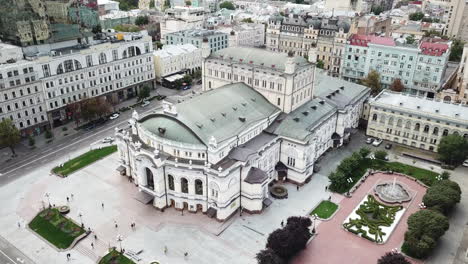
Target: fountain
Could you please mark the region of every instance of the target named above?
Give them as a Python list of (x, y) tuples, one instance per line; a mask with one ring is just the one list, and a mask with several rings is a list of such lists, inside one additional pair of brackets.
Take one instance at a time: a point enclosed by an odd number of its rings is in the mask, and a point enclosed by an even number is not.
[(389, 203), (401, 203), (406, 202), (411, 200), (411, 196), (409, 191), (401, 184), (396, 182), (396, 177), (394, 177), (393, 182), (388, 182), (377, 184), (374, 189), (374, 191), (377, 197), (378, 197), (383, 201)]

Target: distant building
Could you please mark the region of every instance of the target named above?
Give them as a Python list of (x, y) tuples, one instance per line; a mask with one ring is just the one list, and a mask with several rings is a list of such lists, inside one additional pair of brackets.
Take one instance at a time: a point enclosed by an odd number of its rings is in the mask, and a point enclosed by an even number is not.
[(221, 32), (212, 30), (200, 29), (195, 29), (191, 30), (180, 31), (168, 34), (165, 37), (165, 44), (169, 45), (192, 44), (198, 48), (202, 48), (202, 44), (204, 41), (208, 43), (210, 48), (211, 52), (214, 52), (228, 47), (228, 34)]
[(439, 143), (443, 136), (451, 134), (458, 134), (468, 138), (468, 107), (458, 104), (447, 103), (442, 101), (387, 91), (383, 91), (376, 97), (370, 100), (370, 112), (366, 135), (413, 147), (436, 152)]
[(349, 40), (343, 55), (343, 62), (341, 75), (346, 80), (357, 82), (367, 77), (368, 73), (373, 69), (380, 73), (382, 86), (388, 89), (395, 79), (400, 79), (408, 93), (423, 95), (432, 99), (442, 86), (444, 80), (450, 49), (450, 43), (435, 40), (427, 39), (410, 44), (405, 44), (390, 38), (360, 35), (352, 35)]
[(198, 48), (191, 44), (185, 44), (181, 45), (165, 45), (159, 50), (153, 52), (154, 57), (155, 71), (156, 81), (161, 82), (164, 77), (172, 75), (177, 73), (184, 74), (192, 74), (197, 70), (201, 70), (202, 64), (202, 49)]
[(456, 76), (455, 85), (452, 87), (448, 87), (444, 90), (439, 93), (439, 98), (447, 102), (453, 102), (465, 104), (468, 104), (468, 45), (464, 45), (463, 52), (460, 64), (456, 66), (458, 66), (456, 69)]
[(265, 24), (247, 23), (242, 23), (237, 25), (222, 27), (218, 27), (217, 30), (225, 33), (229, 35), (229, 40), (228, 47), (261, 47), (265, 45)]
[(388, 17), (376, 16), (367, 15), (362, 17), (357, 18), (353, 23), (356, 24), (352, 27), (352, 31), (350, 33), (356, 34), (367, 35), (376, 35), (389, 37), (392, 31), (392, 18)]
[(443, 10), (442, 20), (446, 23), (446, 27), (443, 32), (445, 36), (446, 35), (450, 37), (457, 37), (460, 31), (460, 27), (462, 26), (464, 18), (463, 17), (465, 13), (466, 0), (454, 0), (450, 1), (440, 0), (432, 0), (430, 1), (423, 1), (423, 10), (434, 9)]
[(161, 40), (163, 43), (166, 39), (166, 35), (180, 31), (195, 29), (202, 29), (203, 27), (205, 15), (205, 9), (202, 7), (173, 7), (165, 11), (166, 14), (160, 24)]

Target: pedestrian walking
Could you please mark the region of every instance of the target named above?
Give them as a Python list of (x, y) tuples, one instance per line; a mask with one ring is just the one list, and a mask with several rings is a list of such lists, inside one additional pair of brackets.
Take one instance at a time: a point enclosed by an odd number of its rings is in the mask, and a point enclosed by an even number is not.
[(66, 258), (67, 256), (67, 261), (69, 261), (71, 257), (71, 254), (69, 253), (67, 253)]
[(188, 256), (188, 252), (185, 252), (184, 255), (184, 257), (187, 257)]
[(284, 225), (284, 221), (282, 219), (281, 223), (281, 227), (285, 226)]
[(97, 236), (98, 235), (94, 234), (94, 239), (97, 240)]
[(297, 191), (299, 191), (299, 185), (297, 185)]
[(16, 223), (18, 224), (18, 228), (21, 228), (21, 223), (20, 222)]
[(102, 209), (104, 209), (104, 203), (102, 201), (102, 205), (101, 203), (102, 206)]
[(91, 232), (91, 228), (89, 227), (88, 226), (88, 231)]
[(92, 241), (91, 244), (92, 249), (94, 249), (94, 243)]
[(325, 186), (325, 191), (328, 191), (328, 186)]
[(164, 245), (164, 254), (167, 255), (168, 250), (166, 245), (165, 247)]
[(72, 192), (71, 196), (71, 200), (74, 200), (74, 196)]
[(329, 196), (328, 201), (331, 201), (331, 196)]
[(118, 224), (116, 222), (115, 224), (115, 228), (117, 229), (118, 228)]
[(68, 196), (66, 197), (67, 203), (68, 203), (70, 199)]

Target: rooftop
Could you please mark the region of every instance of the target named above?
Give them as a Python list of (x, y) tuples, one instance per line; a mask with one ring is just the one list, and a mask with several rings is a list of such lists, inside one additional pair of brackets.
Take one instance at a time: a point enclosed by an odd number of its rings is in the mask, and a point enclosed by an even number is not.
[(427, 113), (425, 114), (437, 115), (446, 118), (457, 119), (461, 121), (468, 121), (468, 107), (460, 104), (456, 104), (448, 103), (442, 101), (413, 96), (405, 94), (397, 93), (385, 90), (372, 100), (371, 104), (374, 102), (379, 104), (386, 105), (394, 107), (401, 109), (406, 109), (410, 110), (415, 111), (422, 114)]
[[(278, 69), (284, 71), (286, 62), (288, 58), (288, 54), (284, 53), (274, 52), (263, 49), (256, 48), (242, 47), (229, 47), (215, 52), (210, 55), (209, 58), (214, 59), (229, 59), (233, 61), (246, 63), (247, 64), (252, 64), (258, 66), (263, 66), (269, 68), (273, 68)], [(302, 66), (311, 65), (306, 59), (301, 56), (295, 56), (294, 59), (297, 65)]]
[(204, 37), (216, 35), (225, 35), (227, 34), (219, 31), (203, 29), (190, 29), (188, 30), (184, 30), (171, 33), (167, 34), (167, 36), (173, 35), (174, 36), (193, 37)]
[(195, 51), (199, 49), (198, 48), (192, 44), (184, 44), (182, 45), (165, 45), (160, 49), (153, 52), (153, 56), (158, 56), (162, 58), (176, 56), (190, 53)]

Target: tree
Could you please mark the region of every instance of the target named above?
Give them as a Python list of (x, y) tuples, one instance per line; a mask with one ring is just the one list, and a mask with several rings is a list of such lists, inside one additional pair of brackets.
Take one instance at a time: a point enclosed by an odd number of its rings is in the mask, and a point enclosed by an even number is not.
[(322, 60), (318, 59), (316, 63), (316, 67), (320, 69), (324, 69), (324, 62)]
[(155, 0), (150, 0), (149, 8), (155, 8)]
[(464, 41), (463, 41), (459, 39), (453, 39), (452, 45), (450, 50), (449, 61), (459, 62), (461, 61), (462, 53), (463, 53)]
[(0, 122), (0, 146), (10, 148), (11, 151), (13, 156), (17, 156), (16, 155), (14, 148), (20, 141), (21, 139), (20, 133), (16, 126), (14, 124), (12, 120), (8, 118), (7, 118)]
[(295, 3), (298, 4), (303, 4), (304, 2), (304, 0), (295, 0)]
[(144, 100), (144, 99), (149, 97), (150, 95), (150, 88), (146, 85), (144, 85), (140, 90), (138, 94), (138, 100), (136, 101), (140, 102)]
[(429, 208), (440, 212), (447, 215), (456, 204), (460, 202), (461, 196), (461, 189), (457, 183), (449, 180), (443, 180), (435, 183), (428, 189), (423, 197), (423, 203)]
[(188, 0), (185, 1), (186, 6), (191, 6), (192, 4), (192, 2)]
[(50, 130), (46, 130), (45, 133), (45, 137), (46, 139), (50, 139), (53, 138), (53, 134)]
[(200, 69), (198, 69), (194, 71), (193, 75), (193, 79), (200, 79), (202, 76), (202, 70)]
[(416, 40), (414, 35), (410, 35), (406, 37), (406, 44), (411, 44), (415, 43)]
[(165, 45), (160, 42), (160, 41), (156, 41), (155, 43), (156, 47), (156, 49), (160, 49)]
[(452, 134), (443, 137), (439, 143), (438, 148), (439, 161), (440, 160), (447, 164), (456, 166), (461, 164), (468, 156), (468, 141), (460, 135), (456, 134)]
[(188, 84), (186, 85), (190, 85), (191, 84), (193, 79), (192, 76), (188, 75), (190, 74), (185, 74), (182, 80), (182, 82)]
[(245, 18), (241, 20), (241, 22), (248, 23), (253, 23), (255, 22), (251, 19), (253, 18), (248, 17), (250, 18)]
[(362, 80), (361, 81), (362, 84), (370, 88), (371, 90), (372, 95), (376, 95), (381, 91), (380, 74), (375, 70), (371, 70), (368, 74), (366, 78)]
[(102, 32), (102, 28), (100, 24), (98, 24), (92, 28), (92, 33), (97, 34), (97, 33), (101, 33)]
[(375, 13), (374, 14), (374, 15), (378, 15), (377, 16), (384, 11), (384, 8), (382, 6), (378, 5), (379, 6), (374, 6), (371, 8), (371, 12)]
[(138, 16), (135, 21), (135, 25), (141, 26), (146, 25), (149, 23), (149, 17), (147, 16)]
[(372, 152), (367, 148), (364, 147), (359, 150), (359, 154), (360, 154), (362, 158), (365, 158)]
[(81, 104), (81, 115), (85, 120), (90, 121), (94, 120), (103, 116), (109, 113), (110, 113), (112, 106), (106, 101), (102, 100), (102, 98), (92, 98), (88, 99), (85, 99)]
[(32, 147), (35, 145), (35, 140), (33, 136), (31, 135), (29, 135), (28, 138), (28, 144), (31, 148)]
[(450, 175), (451, 174), (447, 171), (443, 171), (440, 175), (442, 179), (449, 179)]
[(263, 250), (262, 250), (256, 255), (257, 263), (260, 264), (285, 264), (285, 263), (272, 249), (268, 248)]
[(393, 252), (387, 252), (385, 255), (380, 258), (377, 262), (377, 264), (411, 264), (401, 253)]
[(435, 248), (437, 240), (449, 229), (449, 223), (447, 217), (436, 211), (430, 210), (420, 210), (410, 216), (407, 221), (408, 227), (402, 247), (403, 252), (410, 256), (418, 258), (426, 258), (432, 251)]
[(390, 87), (390, 90), (397, 92), (402, 92), (405, 88), (401, 81), (401, 79), (397, 78), (396, 77)]
[(420, 12), (414, 12), (416, 13), (412, 13), (409, 15), (409, 19), (413, 21), (418, 21), (422, 20), (423, 17), (424, 19), (424, 13)]
[(387, 156), (387, 152), (382, 150), (377, 151), (375, 153), (375, 157), (376, 159), (385, 160)]
[(222, 2), (219, 6), (221, 10), (223, 8), (231, 10), (235, 10), (235, 7), (232, 2), (228, 1), (226, 1)]

